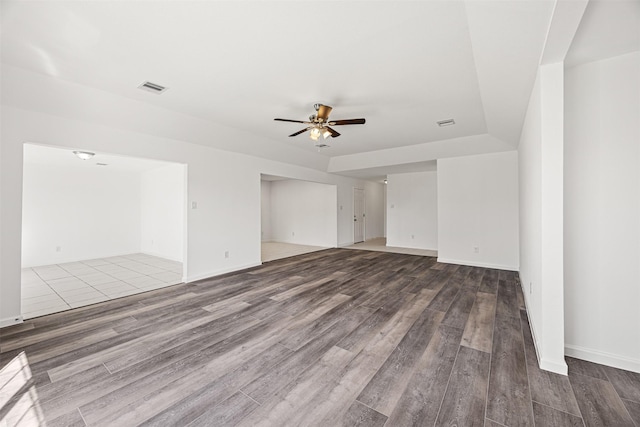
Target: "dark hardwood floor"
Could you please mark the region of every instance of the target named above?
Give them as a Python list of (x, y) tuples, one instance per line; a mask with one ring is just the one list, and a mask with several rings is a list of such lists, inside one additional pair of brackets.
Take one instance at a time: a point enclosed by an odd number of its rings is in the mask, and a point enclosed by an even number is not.
[(190, 284), (176, 286), (35, 319), (0, 331), (0, 424), (66, 426), (222, 426), (227, 425), (316, 426), (454, 426), (640, 426), (640, 375), (569, 358), (570, 375), (566, 377), (539, 370), (517, 273), (473, 267), (439, 264), (434, 258), (378, 252), (332, 249), (268, 263), (256, 268)]

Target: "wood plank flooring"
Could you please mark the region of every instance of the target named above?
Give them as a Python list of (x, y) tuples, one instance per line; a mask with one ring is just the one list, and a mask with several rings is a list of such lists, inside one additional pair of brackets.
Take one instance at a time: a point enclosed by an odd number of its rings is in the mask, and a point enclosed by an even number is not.
[(332, 249), (266, 263), (259, 267), (190, 284), (179, 285), (30, 320), (23, 324), (0, 330), (0, 425), (99, 426), (441, 426), (640, 426), (640, 375), (569, 358), (570, 375), (566, 377), (539, 370), (517, 274), (512, 272), (437, 263), (435, 258), (379, 252)]

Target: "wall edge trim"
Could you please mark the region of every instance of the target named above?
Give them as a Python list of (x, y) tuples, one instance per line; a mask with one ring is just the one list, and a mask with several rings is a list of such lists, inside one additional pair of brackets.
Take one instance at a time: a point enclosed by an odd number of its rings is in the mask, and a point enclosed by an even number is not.
[[(528, 322), (533, 339), (534, 349), (536, 353), (536, 358), (540, 369), (567, 376), (568, 374), (568, 367), (564, 359), (558, 361), (556, 360), (543, 359), (540, 354), (539, 346), (540, 346), (535, 330), (534, 324), (529, 320)], [(524, 298), (525, 307), (528, 319), (530, 312), (526, 295)], [(524, 296), (524, 288), (522, 287), (522, 283), (520, 280), (520, 286)]]
[(584, 347), (568, 344), (565, 343), (565, 355), (576, 358), (617, 368), (640, 373), (640, 359), (635, 359), (611, 353)]
[(544, 359), (541, 359), (539, 363), (539, 367), (544, 370), (566, 376), (568, 375), (568, 366), (564, 360), (560, 361), (556, 361)]

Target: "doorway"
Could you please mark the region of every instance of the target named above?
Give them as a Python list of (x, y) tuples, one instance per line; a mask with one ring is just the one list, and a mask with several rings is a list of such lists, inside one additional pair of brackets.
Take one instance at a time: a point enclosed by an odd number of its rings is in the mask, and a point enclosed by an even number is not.
[(353, 197), (354, 205), (353, 209), (354, 215), (354, 244), (359, 243), (364, 241), (365, 231), (365, 202), (364, 189), (354, 188)]
[(337, 186), (263, 174), (261, 174), (261, 261), (265, 262), (316, 251), (337, 246), (337, 214), (335, 208), (337, 204)]
[(105, 153), (81, 152), (46, 145), (24, 144), (23, 187), (21, 311), (25, 319), (53, 313), (181, 283), (184, 275), (186, 222), (186, 165), (155, 160), (120, 156)]

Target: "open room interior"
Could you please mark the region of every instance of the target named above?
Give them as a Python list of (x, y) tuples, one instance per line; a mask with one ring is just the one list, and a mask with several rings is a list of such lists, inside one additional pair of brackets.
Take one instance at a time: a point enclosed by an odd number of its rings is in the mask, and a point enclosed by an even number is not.
[(21, 305), (22, 315), (27, 319), (180, 283), (183, 279), (185, 166), (178, 164), (59, 148), (25, 143), (23, 176)]
[(261, 174), (261, 261), (265, 262), (316, 251), (337, 246), (337, 216), (335, 207), (337, 203), (337, 189), (335, 185), (331, 185), (290, 179), (271, 175)]
[[(640, 3), (636, 0), (489, 0), (338, 2), (221, 1), (211, 2), (84, 2), (3, 0), (0, 4), (0, 140), (0, 425), (319, 425), (640, 426), (640, 54)], [(73, 151), (93, 153), (83, 161)]]

